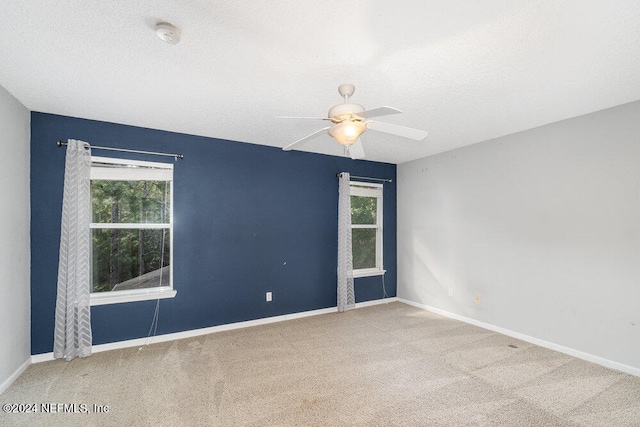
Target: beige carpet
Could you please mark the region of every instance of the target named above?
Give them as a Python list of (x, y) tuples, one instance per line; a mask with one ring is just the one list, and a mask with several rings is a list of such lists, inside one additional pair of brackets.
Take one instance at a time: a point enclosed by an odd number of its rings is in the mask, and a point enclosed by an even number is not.
[[(306, 318), (147, 346), (105, 352), (71, 362), (55, 361), (32, 365), (0, 398), (0, 403), (85, 404), (88, 413), (0, 414), (0, 424), (32, 426), (72, 425), (253, 426), (340, 426), (344, 425), (453, 426), (640, 426), (640, 379), (518, 340), (399, 303), (389, 304)], [(107, 405), (108, 413), (93, 413), (93, 405)]]

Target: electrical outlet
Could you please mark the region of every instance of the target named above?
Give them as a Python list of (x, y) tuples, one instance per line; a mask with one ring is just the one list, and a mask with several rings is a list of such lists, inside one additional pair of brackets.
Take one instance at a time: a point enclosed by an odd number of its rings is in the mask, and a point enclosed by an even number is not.
[(448, 288), (448, 296), (451, 297), (453, 296), (453, 288)]
[(480, 296), (479, 294), (475, 294), (475, 303), (478, 304), (480, 303)]
[(266, 300), (267, 302), (271, 302), (272, 300), (272, 292), (266, 292)]

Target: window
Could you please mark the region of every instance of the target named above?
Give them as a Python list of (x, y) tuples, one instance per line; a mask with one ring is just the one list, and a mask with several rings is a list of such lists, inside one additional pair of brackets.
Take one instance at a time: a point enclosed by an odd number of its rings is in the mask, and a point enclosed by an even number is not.
[(352, 236), (352, 246), (354, 277), (360, 277), (384, 274), (383, 263), (382, 227), (383, 221), (383, 188), (382, 184), (375, 184), (359, 182), (351, 182), (350, 189)]
[(165, 163), (146, 162), (96, 157), (92, 157), (91, 178), (91, 262), (92, 266), (91, 305), (95, 305), (172, 297), (177, 293), (173, 289), (172, 273), (173, 247), (173, 165)]

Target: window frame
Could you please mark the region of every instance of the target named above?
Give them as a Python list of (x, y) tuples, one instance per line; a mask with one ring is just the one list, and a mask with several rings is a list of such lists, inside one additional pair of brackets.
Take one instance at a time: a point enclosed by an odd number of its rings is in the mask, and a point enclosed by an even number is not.
[[(94, 229), (167, 229), (169, 233), (170, 262), (169, 286), (140, 289), (103, 292), (92, 292), (92, 280), (88, 285), (90, 289), (90, 306), (170, 298), (176, 297), (177, 292), (173, 286), (173, 266), (174, 252), (173, 248), (174, 242), (173, 234), (174, 214), (174, 197), (173, 164), (167, 163), (92, 156), (91, 160), (92, 164), (90, 179), (95, 180), (129, 181), (156, 180), (169, 182), (169, 198), (170, 202), (169, 215), (170, 223), (120, 223), (116, 224), (108, 223), (95, 223), (91, 222), (89, 227), (90, 231)], [(115, 165), (140, 166), (154, 169), (142, 169), (122, 167), (96, 167), (94, 163), (110, 164)], [(91, 254), (91, 265), (93, 265), (93, 248)]]
[(351, 224), (351, 230), (356, 229), (376, 229), (376, 266), (373, 268), (353, 269), (353, 278), (375, 276), (382, 275), (386, 273), (383, 262), (383, 254), (384, 250), (383, 241), (383, 198), (384, 200), (383, 184), (358, 181), (350, 181), (350, 196), (372, 197), (376, 198), (376, 225), (360, 224)]

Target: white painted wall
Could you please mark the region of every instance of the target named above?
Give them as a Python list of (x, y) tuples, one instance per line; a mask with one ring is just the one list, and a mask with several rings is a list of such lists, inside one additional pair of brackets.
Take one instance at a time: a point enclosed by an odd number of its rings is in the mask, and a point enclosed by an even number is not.
[(640, 105), (639, 101), (403, 164), (398, 167), (398, 297), (503, 328), (632, 367), (640, 368)]
[(0, 85), (0, 145), (1, 149), (0, 162), (0, 392), (2, 392), (28, 364), (30, 359), (30, 190), (30, 111)]

